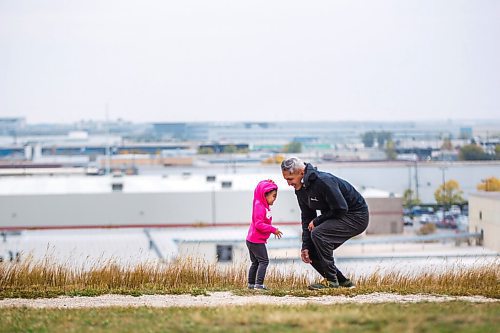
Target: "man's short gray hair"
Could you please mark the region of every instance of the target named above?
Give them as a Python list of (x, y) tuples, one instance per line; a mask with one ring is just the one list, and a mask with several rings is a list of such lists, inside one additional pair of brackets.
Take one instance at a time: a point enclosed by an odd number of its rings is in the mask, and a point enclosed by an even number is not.
[(292, 174), (299, 170), (301, 170), (305, 169), (305, 164), (303, 161), (296, 157), (291, 157), (282, 161), (281, 166), (282, 171), (286, 171), (292, 173)]

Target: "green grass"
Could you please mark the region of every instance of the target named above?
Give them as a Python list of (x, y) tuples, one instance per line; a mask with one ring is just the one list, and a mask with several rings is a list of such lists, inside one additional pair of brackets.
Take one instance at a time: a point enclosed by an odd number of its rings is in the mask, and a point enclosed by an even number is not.
[[(22, 298), (53, 297), (62, 295), (77, 296), (94, 296), (104, 294), (124, 294), (131, 295), (154, 294), (177, 294), (186, 293), (196, 295), (204, 294), (210, 291), (228, 290), (241, 294), (246, 294), (247, 266), (228, 266), (224, 268), (198, 260), (186, 259), (168, 264), (154, 263), (146, 263), (128, 267), (119, 265), (111, 261), (95, 264), (92, 268), (85, 270), (52, 263), (46, 260), (36, 262), (29, 260), (18, 263), (0, 263), (0, 298), (24, 297)], [(270, 294), (278, 296), (288, 295), (305, 296), (328, 294), (356, 295), (377, 292), (390, 292), (404, 294), (419, 293), (457, 295), (479, 295), (496, 298), (500, 298), (500, 261), (476, 268), (457, 267), (442, 273), (423, 273), (417, 276), (413, 276), (397, 273), (382, 275), (376, 273), (356, 280), (357, 288), (353, 290), (340, 289), (315, 292), (305, 289), (309, 282), (306, 276), (292, 272), (284, 273), (271, 268), (266, 276), (266, 283), (272, 290)]]
[(274, 332), (399, 332), (498, 332), (500, 307), (499, 303), (484, 303), (448, 302), (439, 303), (397, 304), (393, 303), (379, 304), (308, 305), (298, 306), (265, 306), (259, 305), (239, 307), (191, 308), (150, 308), (146, 307), (134, 308), (54, 309), (5, 308), (0, 310), (1, 321), (0, 332), (132, 332)]

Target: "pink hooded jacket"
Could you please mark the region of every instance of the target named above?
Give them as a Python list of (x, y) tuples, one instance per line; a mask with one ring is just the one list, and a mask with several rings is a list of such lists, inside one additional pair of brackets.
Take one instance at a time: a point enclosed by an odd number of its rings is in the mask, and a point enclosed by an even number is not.
[(273, 182), (269, 180), (264, 180), (259, 182), (255, 189), (254, 194), (252, 218), (252, 222), (249, 228), (248, 234), (246, 239), (250, 242), (255, 243), (266, 243), (271, 233), (276, 232), (276, 228), (272, 226), (272, 217), (270, 208), (265, 197), (265, 193), (278, 189), (277, 185)]

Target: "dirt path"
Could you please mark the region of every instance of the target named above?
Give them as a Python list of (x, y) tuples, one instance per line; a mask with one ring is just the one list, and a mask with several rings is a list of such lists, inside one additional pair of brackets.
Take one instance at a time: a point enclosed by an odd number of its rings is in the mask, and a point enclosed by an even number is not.
[(145, 295), (137, 297), (121, 295), (106, 295), (94, 297), (63, 297), (44, 299), (6, 299), (0, 300), (0, 308), (9, 307), (52, 308), (91, 308), (116, 306), (123, 307), (139, 307), (143, 306), (156, 307), (182, 307), (205, 306), (226, 306), (259, 304), (280, 305), (299, 305), (311, 303), (316, 304), (371, 303), (381, 303), (390, 302), (403, 303), (460, 301), (475, 302), (499, 302), (500, 300), (478, 296), (458, 296), (424, 295), (417, 294), (411, 295), (402, 295), (386, 293), (375, 293), (351, 297), (337, 296), (300, 297), (290, 296), (279, 297), (266, 295), (238, 296), (228, 292), (214, 292), (206, 296), (178, 295)]

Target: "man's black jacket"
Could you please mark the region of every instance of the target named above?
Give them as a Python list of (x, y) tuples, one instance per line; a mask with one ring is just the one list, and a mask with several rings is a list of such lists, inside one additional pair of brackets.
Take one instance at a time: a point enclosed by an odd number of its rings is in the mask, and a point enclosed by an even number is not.
[[(334, 218), (341, 218), (349, 211), (367, 210), (366, 202), (359, 192), (348, 182), (329, 173), (318, 171), (315, 167), (307, 162), (305, 172), (303, 179), (303, 185), (301, 189), (295, 192), (301, 211), (301, 217), (303, 233), (302, 237), (303, 241), (302, 249), (310, 247), (310, 233), (308, 229), (309, 223), (314, 220), (314, 225), (318, 226), (326, 220)], [(321, 215), (317, 216), (316, 210), (321, 210)]]

